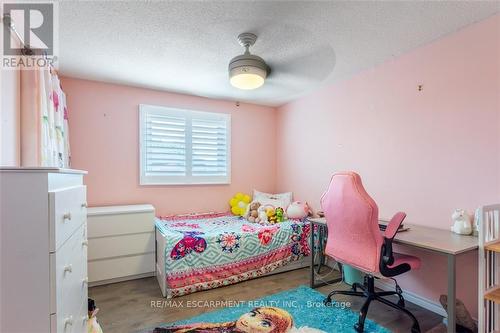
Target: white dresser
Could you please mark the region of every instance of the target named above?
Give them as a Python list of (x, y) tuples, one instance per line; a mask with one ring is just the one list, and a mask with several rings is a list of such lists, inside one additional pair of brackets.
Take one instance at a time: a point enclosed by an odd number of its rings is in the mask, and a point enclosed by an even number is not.
[(155, 275), (155, 211), (153, 206), (148, 204), (138, 205), (92, 207), (88, 208), (88, 273), (90, 286), (100, 285)]
[(83, 184), (84, 171), (53, 168), (0, 168), (0, 333), (21, 332), (61, 332), (81, 333), (86, 332), (87, 310), (87, 248), (86, 221), (87, 215), (86, 188)]

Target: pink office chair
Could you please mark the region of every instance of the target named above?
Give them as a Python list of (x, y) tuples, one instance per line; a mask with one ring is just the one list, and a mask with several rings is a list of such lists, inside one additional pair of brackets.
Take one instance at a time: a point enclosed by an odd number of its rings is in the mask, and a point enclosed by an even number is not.
[[(349, 291), (332, 291), (325, 300), (325, 304), (330, 304), (333, 295), (338, 294), (366, 297), (367, 298), (360, 310), (358, 323), (353, 326), (357, 332), (363, 332), (365, 319), (371, 302), (375, 300), (401, 311), (408, 315), (413, 321), (411, 333), (420, 332), (418, 321), (405, 307), (401, 289), (396, 282), (396, 290), (376, 292), (374, 286), (374, 279), (380, 276), (391, 278), (420, 267), (420, 258), (392, 252), (392, 242), (400, 225), (406, 216), (404, 212), (399, 212), (394, 215), (384, 233), (380, 231), (378, 221), (378, 207), (372, 198), (368, 195), (363, 186), (359, 175), (353, 172), (341, 172), (333, 175), (328, 189), (321, 198), (321, 205), (326, 217), (328, 229), (328, 235), (325, 253), (341, 264), (346, 264), (354, 267), (366, 273), (364, 284), (354, 283)], [(383, 297), (397, 294), (399, 300), (396, 304)]]

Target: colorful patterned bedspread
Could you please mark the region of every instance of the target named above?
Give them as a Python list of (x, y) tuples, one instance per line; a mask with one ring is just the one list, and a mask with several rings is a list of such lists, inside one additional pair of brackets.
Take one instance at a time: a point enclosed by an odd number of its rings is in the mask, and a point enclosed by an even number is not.
[(165, 258), (165, 268), (168, 293), (166, 297), (176, 297), (197, 291), (210, 289), (239, 282), (260, 276), (309, 254), (309, 223), (297, 220), (290, 220), (274, 225), (261, 225), (249, 222), (239, 217), (224, 214), (194, 216), (157, 219), (156, 226), (166, 239)]

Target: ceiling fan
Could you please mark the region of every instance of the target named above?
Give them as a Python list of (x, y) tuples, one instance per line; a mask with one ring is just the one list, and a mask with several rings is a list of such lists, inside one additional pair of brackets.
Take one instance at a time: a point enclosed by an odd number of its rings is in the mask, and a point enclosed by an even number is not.
[(236, 88), (244, 90), (251, 90), (256, 89), (262, 86), (270, 72), (270, 68), (262, 58), (256, 55), (250, 53), (249, 48), (254, 45), (257, 39), (256, 35), (252, 33), (243, 33), (238, 36), (238, 40), (241, 46), (245, 47), (245, 52), (241, 55), (234, 57), (230, 62), (228, 67), (230, 82)]

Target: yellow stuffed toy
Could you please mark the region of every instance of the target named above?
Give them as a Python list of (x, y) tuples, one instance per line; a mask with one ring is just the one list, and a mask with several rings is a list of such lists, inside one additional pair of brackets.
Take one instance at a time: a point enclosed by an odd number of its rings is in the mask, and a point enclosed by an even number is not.
[(229, 203), (231, 207), (231, 212), (235, 215), (244, 216), (244, 215), (251, 200), (250, 196), (242, 193), (237, 193), (234, 197), (230, 199)]
[(87, 333), (103, 333), (102, 329), (100, 325), (97, 320), (96, 315), (99, 310), (100, 309), (96, 308), (95, 302), (94, 300), (89, 298), (88, 301), (88, 314), (87, 329)]

